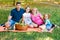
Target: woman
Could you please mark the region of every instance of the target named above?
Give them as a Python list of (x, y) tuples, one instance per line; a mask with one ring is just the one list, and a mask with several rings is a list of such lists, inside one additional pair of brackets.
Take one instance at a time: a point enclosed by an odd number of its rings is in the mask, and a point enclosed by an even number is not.
[[(38, 12), (37, 8), (33, 8), (32, 11), (31, 18), (33, 22), (33, 23), (37, 24), (39, 28), (43, 29), (42, 24), (43, 26), (44, 22), (42, 14)], [(40, 28), (40, 26), (41, 26), (41, 27)]]

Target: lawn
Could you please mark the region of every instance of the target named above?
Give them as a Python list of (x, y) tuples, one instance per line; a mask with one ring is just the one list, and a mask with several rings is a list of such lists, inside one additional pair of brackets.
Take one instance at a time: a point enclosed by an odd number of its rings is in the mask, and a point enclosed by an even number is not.
[[(20, 33), (16, 32), (15, 33), (13, 32), (0, 32), (0, 40), (60, 40), (60, 28), (58, 28), (56, 27), (53, 31), (52, 33), (42, 32), (44, 33), (32, 32), (23, 32), (25, 33), (21, 32)], [(37, 5), (38, 4), (34, 4), (30, 6), (33, 8), (33, 7), (37, 7), (39, 11), (43, 14), (47, 13), (51, 14), (51, 18), (50, 18), (52, 23), (57, 25), (60, 26), (60, 7), (55, 5), (52, 6), (52, 5), (39, 4)], [(0, 10), (0, 24), (6, 22), (9, 14), (10, 14), (10, 8), (9, 10), (1, 9)]]

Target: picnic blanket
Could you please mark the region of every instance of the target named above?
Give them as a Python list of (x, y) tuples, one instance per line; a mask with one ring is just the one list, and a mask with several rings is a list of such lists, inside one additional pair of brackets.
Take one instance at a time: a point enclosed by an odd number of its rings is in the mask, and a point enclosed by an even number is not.
[(0, 32), (8, 31), (15, 32), (34, 32), (32, 31), (37, 32), (41, 32), (41, 29), (39, 28), (29, 28), (26, 30), (4, 30), (5, 27), (0, 26)]

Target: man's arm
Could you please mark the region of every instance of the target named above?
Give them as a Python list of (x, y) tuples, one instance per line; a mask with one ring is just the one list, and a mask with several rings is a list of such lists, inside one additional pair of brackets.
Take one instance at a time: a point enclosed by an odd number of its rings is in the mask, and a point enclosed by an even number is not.
[(11, 21), (12, 16), (9, 15), (8, 17), (8, 21), (5, 23), (5, 27), (8, 28), (10, 26), (9, 21), (10, 19)]
[(9, 15), (8, 17), (8, 21), (11, 20), (12, 16)]
[(8, 21), (11, 20), (11, 19), (14, 14), (12, 13), (14, 13), (12, 9), (11, 14), (9, 14), (8, 19)]

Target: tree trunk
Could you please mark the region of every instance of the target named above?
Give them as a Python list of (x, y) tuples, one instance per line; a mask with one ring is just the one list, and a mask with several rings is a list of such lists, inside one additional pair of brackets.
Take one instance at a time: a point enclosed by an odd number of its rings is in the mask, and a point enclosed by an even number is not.
[(13, 6), (15, 6), (15, 2), (17, 1), (13, 0)]

